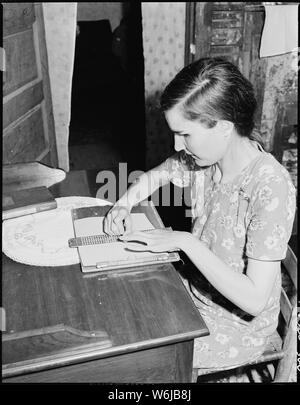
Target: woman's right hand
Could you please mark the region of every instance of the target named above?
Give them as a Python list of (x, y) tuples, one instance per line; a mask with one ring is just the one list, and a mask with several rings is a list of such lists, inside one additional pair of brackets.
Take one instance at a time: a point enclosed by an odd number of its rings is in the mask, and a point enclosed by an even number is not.
[(104, 232), (110, 235), (120, 234), (123, 235), (125, 231), (132, 231), (132, 222), (130, 214), (130, 208), (124, 205), (115, 204), (107, 214), (104, 220)]

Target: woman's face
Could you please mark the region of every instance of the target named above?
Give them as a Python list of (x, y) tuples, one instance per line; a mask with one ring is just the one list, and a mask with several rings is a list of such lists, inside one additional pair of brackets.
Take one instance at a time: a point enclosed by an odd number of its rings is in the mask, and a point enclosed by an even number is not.
[(185, 119), (179, 108), (175, 106), (172, 109), (165, 112), (166, 119), (170, 128), (174, 133), (175, 141), (175, 151), (185, 150), (185, 152), (193, 157), (198, 166), (209, 166), (221, 160), (226, 153), (230, 137), (225, 135), (229, 133), (230, 128), (224, 126), (222, 121), (218, 121), (214, 128), (205, 128), (201, 123)]

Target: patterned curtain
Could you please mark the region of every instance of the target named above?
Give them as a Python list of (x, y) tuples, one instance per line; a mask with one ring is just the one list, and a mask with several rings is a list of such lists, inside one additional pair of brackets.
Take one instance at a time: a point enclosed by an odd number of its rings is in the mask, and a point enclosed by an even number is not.
[(145, 93), (146, 115), (146, 168), (150, 169), (161, 162), (173, 152), (173, 137), (159, 109), (159, 102), (160, 96), (164, 88), (175, 75), (184, 65), (185, 25), (185, 11), (186, 3), (181, 2), (177, 3), (173, 2), (151, 2), (142, 4), (143, 44), (144, 49), (145, 71)]

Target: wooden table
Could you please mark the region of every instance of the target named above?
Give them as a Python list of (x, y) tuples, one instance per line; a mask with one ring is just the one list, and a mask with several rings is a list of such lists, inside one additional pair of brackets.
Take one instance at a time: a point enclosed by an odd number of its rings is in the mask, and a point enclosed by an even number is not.
[[(6, 331), (2, 336), (3, 362), (2, 375), (5, 382), (128, 382), (136, 383), (191, 382), (193, 350), (193, 339), (208, 334), (208, 329), (186, 290), (178, 274), (172, 264), (164, 264), (141, 267), (132, 272), (103, 274), (98, 273), (82, 274), (80, 265), (64, 266), (53, 268), (30, 266), (15, 262), (3, 255), (3, 307), (6, 313)], [(99, 186), (95, 183), (96, 172), (75, 171), (69, 173), (64, 181), (49, 188), (56, 197), (76, 195), (85, 196), (96, 196), (96, 191)]]

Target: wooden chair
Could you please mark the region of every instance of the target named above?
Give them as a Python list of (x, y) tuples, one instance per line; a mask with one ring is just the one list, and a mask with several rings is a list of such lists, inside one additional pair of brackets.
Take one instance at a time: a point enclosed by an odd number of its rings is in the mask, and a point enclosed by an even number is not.
[[(254, 362), (242, 366), (243, 369), (247, 367), (265, 363), (277, 363), (275, 370), (275, 376), (272, 382), (288, 382), (290, 375), (294, 370), (296, 375), (297, 349), (297, 259), (289, 245), (288, 247), (286, 257), (282, 262), (282, 286), (280, 304), (280, 311), (278, 327), (275, 333), (271, 337), (270, 342), (262, 356)], [(192, 381), (197, 383), (198, 377), (205, 376), (209, 374), (217, 374), (218, 370), (207, 370), (204, 372), (200, 369), (193, 369)]]
[(3, 165), (2, 169), (3, 177), (3, 191), (9, 192), (21, 189), (44, 186), (48, 187), (61, 181), (65, 179), (66, 174), (63, 170), (50, 167), (38, 162), (29, 162), (25, 163), (8, 164)]

